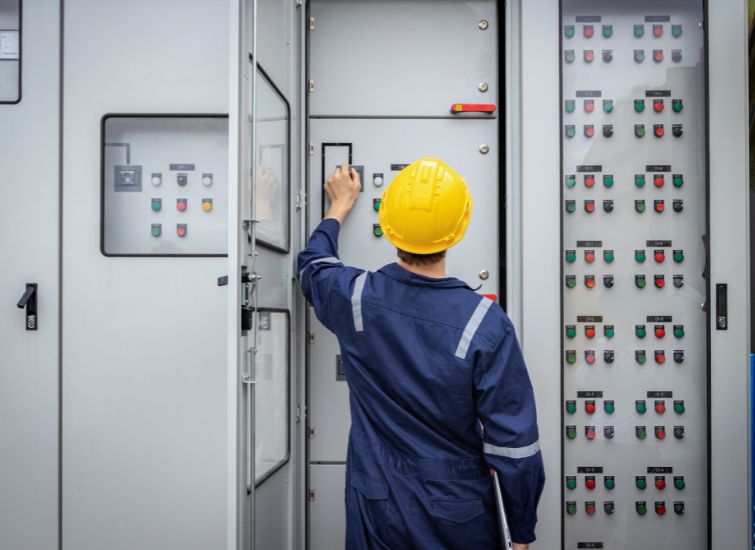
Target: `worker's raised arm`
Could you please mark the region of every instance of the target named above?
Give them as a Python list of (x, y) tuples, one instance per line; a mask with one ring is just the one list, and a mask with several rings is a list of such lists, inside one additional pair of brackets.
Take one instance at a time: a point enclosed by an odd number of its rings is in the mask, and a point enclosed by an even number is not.
[(525, 544), (535, 541), (536, 509), (544, 484), (544, 471), (542, 457), (540, 452), (534, 394), (517, 339), (511, 323), (507, 319), (498, 322), (500, 330), (495, 340), (486, 337), (487, 342), (481, 340), (475, 354), (475, 379), (477, 415), (482, 425), (485, 460), (498, 474), (512, 538), (515, 543)]
[(342, 165), (330, 177), (324, 187), (330, 201), (330, 207), (323, 220), (311, 236), (306, 248), (299, 253), (297, 264), (298, 279), (305, 297), (312, 305), (319, 320), (328, 328), (333, 330), (331, 320), (332, 302), (330, 298), (333, 291), (347, 293), (353, 281), (362, 271), (351, 268), (345, 268), (339, 257), (338, 250), (338, 238), (340, 227), (350, 211), (359, 194), (361, 183), (358, 175), (354, 170), (350, 171), (346, 165)]

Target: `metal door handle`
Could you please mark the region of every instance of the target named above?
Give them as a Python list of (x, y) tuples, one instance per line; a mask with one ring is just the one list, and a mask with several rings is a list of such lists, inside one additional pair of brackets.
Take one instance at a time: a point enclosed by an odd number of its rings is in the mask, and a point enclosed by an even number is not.
[(17, 304), (18, 308), (26, 310), (26, 330), (37, 330), (38, 326), (37, 311), (37, 293), (38, 285), (35, 283), (26, 283), (26, 290)]

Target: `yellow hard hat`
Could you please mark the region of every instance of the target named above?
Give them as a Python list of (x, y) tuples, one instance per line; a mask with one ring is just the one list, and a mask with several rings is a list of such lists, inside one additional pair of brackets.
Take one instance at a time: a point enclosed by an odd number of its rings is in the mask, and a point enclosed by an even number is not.
[(469, 224), (473, 202), (464, 179), (441, 160), (429, 158), (423, 158), (400, 171), (383, 193), (379, 211), (379, 221), (385, 237), (396, 247), (407, 252), (417, 254), (432, 254), (448, 249), (461, 241)]

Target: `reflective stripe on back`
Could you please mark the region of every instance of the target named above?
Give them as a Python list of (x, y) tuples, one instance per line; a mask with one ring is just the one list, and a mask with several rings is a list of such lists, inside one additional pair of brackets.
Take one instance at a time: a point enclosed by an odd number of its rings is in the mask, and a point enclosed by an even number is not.
[(535, 455), (540, 449), (539, 440), (531, 444), (523, 447), (502, 447), (493, 445), (488, 443), (484, 443), (484, 451), (485, 453), (508, 458), (517, 459), (523, 459)]
[(475, 334), (488, 310), (493, 303), (490, 299), (483, 297), (476, 308), (464, 329), (463, 333), (456, 350), (455, 355), (461, 359), (465, 359), (470, 345)]
[(353, 292), (351, 300), (355, 329), (356, 332), (360, 332), (364, 331), (362, 312), (362, 295), (367, 275), (367, 272), (363, 272), (355, 280)]
[(339, 264), (343, 264), (338, 258), (334, 257), (326, 257), (324, 258), (320, 258), (312, 260), (303, 267), (299, 273), (299, 280), (301, 281), (304, 271), (308, 268), (318, 263)]

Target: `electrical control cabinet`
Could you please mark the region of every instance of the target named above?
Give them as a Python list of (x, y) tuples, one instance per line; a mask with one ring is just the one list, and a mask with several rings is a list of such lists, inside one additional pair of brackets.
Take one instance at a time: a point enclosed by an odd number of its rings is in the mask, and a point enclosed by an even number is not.
[(220, 115), (106, 115), (102, 121), (102, 253), (109, 256), (191, 256), (224, 255), (227, 248), (227, 144), (228, 118)]
[(708, 333), (704, 305), (707, 300), (707, 205), (706, 50), (702, 0), (619, 3), (585, 0), (565, 0), (561, 13), (562, 75), (562, 276), (563, 484), (564, 548), (708, 548)]
[(21, 0), (0, 0), (0, 104), (7, 103), (17, 103), (21, 98)]

